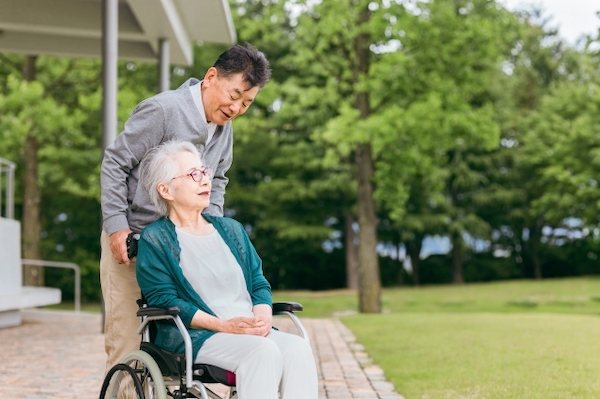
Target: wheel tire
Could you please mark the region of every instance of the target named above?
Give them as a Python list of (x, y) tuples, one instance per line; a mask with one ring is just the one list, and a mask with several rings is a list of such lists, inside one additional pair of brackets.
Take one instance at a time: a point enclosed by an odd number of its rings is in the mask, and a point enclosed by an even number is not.
[[(115, 366), (110, 370), (106, 377), (102, 387), (100, 399), (167, 399), (167, 393), (162, 374), (156, 362), (150, 355), (140, 349), (129, 353)], [(139, 385), (141, 395), (135, 390), (136, 380)], [(129, 370), (134, 374), (135, 378), (132, 378)]]
[(111, 399), (121, 398), (144, 399), (141, 383), (134, 369), (125, 364), (120, 363), (112, 367), (107, 374), (103, 382), (100, 395), (100, 399)]

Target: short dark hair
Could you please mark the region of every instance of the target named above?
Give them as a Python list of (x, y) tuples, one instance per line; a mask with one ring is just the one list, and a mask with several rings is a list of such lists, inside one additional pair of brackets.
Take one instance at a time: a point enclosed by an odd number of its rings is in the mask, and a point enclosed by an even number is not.
[(269, 67), (269, 63), (264, 54), (247, 42), (242, 45), (235, 45), (220, 55), (213, 66), (217, 69), (219, 75), (227, 78), (233, 75), (242, 73), (244, 82), (248, 83), (252, 87), (258, 87), (262, 88), (267, 83), (271, 76), (271, 71)]

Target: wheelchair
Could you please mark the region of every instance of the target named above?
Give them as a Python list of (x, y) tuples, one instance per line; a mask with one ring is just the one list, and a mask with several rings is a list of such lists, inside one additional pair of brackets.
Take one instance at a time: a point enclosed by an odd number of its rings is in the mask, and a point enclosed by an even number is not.
[[(237, 399), (235, 373), (209, 364), (194, 364), (191, 339), (185, 326), (179, 316), (179, 309), (175, 307), (167, 309), (148, 307), (144, 300), (138, 300), (139, 309), (137, 315), (141, 321), (138, 331), (142, 338), (140, 349), (129, 353), (117, 364), (110, 369), (103, 382), (99, 399), (180, 399), (187, 398), (210, 399)], [(185, 353), (179, 354), (167, 351), (152, 343), (155, 327), (154, 322), (159, 320), (172, 320), (182, 334), (185, 345)], [(310, 340), (307, 332), (295, 313), (303, 310), (302, 305), (296, 302), (273, 303), (273, 316), (281, 315), (289, 317), (303, 339)], [(228, 392), (225, 397), (220, 396), (205, 384), (224, 384)]]

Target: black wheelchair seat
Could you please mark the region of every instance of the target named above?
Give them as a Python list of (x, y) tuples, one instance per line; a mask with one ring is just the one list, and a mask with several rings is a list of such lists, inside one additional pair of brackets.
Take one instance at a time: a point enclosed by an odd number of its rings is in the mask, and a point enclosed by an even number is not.
[[(150, 342), (142, 342), (140, 349), (154, 358), (160, 369), (163, 376), (177, 378), (184, 374), (186, 365), (185, 359), (185, 355), (174, 353), (161, 348)], [(193, 364), (193, 378), (203, 383), (216, 383), (223, 384), (227, 386), (235, 386), (236, 382), (235, 374), (227, 370), (212, 365), (204, 364)]]
[[(160, 369), (163, 376), (174, 377), (179, 377), (185, 373), (186, 367), (186, 360), (185, 355), (171, 352), (160, 347), (153, 343), (156, 327), (153, 322), (150, 325), (150, 342), (142, 341), (140, 347), (141, 350), (147, 353), (154, 358)], [(193, 364), (193, 379), (205, 383), (220, 383), (231, 387), (236, 385), (235, 373), (213, 365), (203, 364)], [(165, 309), (153, 307), (148, 307), (143, 298), (137, 301), (140, 307), (137, 313), (137, 317), (162, 316), (178, 316), (180, 310), (176, 307)]]

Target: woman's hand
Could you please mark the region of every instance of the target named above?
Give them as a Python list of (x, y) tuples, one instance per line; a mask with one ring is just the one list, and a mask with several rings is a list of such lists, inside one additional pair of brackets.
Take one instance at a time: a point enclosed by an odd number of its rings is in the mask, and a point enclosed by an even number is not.
[(268, 335), (272, 328), (272, 308), (268, 305), (254, 305), (253, 310), (254, 317), (237, 317), (227, 320), (222, 320), (199, 310), (196, 313), (191, 324), (191, 328), (207, 329), (212, 331), (239, 334), (243, 334), (263, 336)]
[(272, 309), (269, 305), (263, 304), (254, 306), (252, 310), (255, 317), (239, 317), (233, 318), (227, 321), (228, 325), (228, 331), (223, 331), (232, 333), (253, 335), (264, 336), (268, 335), (272, 328)]
[(226, 321), (227, 326), (225, 332), (239, 334), (257, 335), (264, 336), (266, 335), (267, 326), (268, 324), (263, 318), (259, 317), (236, 317)]
[(257, 321), (255, 325), (256, 328), (260, 328), (256, 335), (264, 336), (268, 335), (272, 328), (273, 319), (271, 306), (264, 304), (259, 305), (255, 305), (253, 308), (253, 312)]

